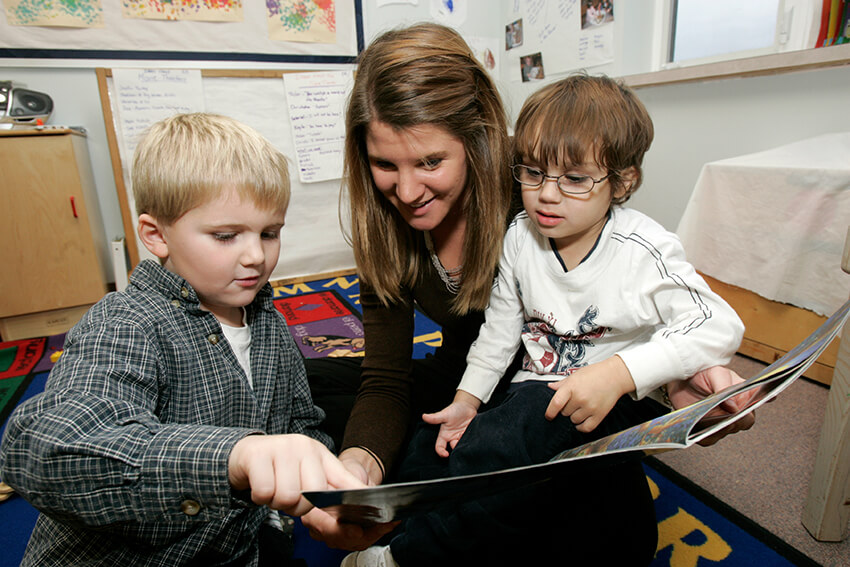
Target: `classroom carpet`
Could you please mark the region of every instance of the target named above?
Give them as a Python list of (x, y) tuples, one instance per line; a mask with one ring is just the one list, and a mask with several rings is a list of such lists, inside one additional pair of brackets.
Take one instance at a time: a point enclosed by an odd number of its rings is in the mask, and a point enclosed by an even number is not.
[[(814, 566), (818, 564), (708, 493), (657, 459), (646, 458), (645, 468), (654, 499), (659, 530), (658, 550), (651, 567), (729, 567), (757, 565), (782, 566)], [(274, 304), (286, 318), (291, 332), (305, 358), (329, 356), (363, 356), (363, 339), (358, 282), (356, 276), (343, 276), (302, 283), (275, 286)], [(0, 436), (5, 429), (6, 420), (16, 405), (42, 391), (50, 369), (61, 354), (64, 338), (63, 334), (0, 343)], [(0, 504), (0, 567), (18, 566), (38, 514), (24, 499), (14, 494)], [(331, 549), (311, 539), (301, 522), (296, 522), (295, 557), (303, 558), (309, 567), (337, 567), (346, 552)], [(414, 357), (424, 357), (442, 342), (439, 327), (418, 311), (415, 320)]]

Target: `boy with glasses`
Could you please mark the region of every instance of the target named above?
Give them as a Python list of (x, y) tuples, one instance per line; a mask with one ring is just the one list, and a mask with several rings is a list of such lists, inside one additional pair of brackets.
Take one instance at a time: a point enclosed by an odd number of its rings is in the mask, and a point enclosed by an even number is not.
[[(523, 465), (510, 459), (527, 442), (538, 444), (530, 461), (541, 462), (564, 450), (647, 420), (642, 400), (649, 396), (663, 402), (667, 383), (675, 389), (682, 380), (712, 366), (727, 364), (739, 345), (744, 328), (736, 313), (714, 293), (688, 262), (678, 238), (642, 213), (621, 206), (642, 183), (641, 162), (653, 139), (653, 125), (646, 109), (632, 91), (609, 78), (576, 75), (543, 88), (526, 100), (516, 125), (514, 178), (519, 182), (525, 211), (515, 217), (506, 235), (498, 279), (477, 340), (469, 352), (467, 367), (453, 403), (438, 413), (424, 415), (425, 422), (441, 425), (435, 451), (446, 458), (477, 415), (480, 404), (488, 403), (519, 345), (526, 351), (521, 369), (511, 378), (510, 397), (476, 426), (482, 437), (491, 436), (500, 414), (511, 415), (509, 429), (519, 434), (513, 445), (500, 436), (487, 459), (494, 468)], [(516, 420), (539, 420), (539, 436), (529, 437)], [(463, 460), (462, 443), (451, 460)]]

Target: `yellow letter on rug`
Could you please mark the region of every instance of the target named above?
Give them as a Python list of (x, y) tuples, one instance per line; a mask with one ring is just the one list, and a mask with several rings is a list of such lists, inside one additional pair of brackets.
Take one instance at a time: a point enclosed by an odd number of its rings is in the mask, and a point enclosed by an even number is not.
[[(720, 561), (726, 559), (732, 551), (729, 545), (715, 532), (696, 518), (680, 508), (677, 514), (658, 523), (659, 536), (658, 551), (672, 545), (673, 549), (670, 559), (670, 567), (696, 567), (700, 556), (712, 561)], [(701, 532), (705, 538), (704, 542), (697, 546), (686, 543), (685, 538), (696, 531)]]

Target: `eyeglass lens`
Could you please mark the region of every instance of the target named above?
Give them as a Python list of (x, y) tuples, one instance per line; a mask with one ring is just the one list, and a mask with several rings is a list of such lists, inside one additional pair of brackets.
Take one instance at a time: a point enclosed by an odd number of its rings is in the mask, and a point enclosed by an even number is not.
[[(557, 177), (557, 182), (558, 186), (563, 192), (570, 193), (585, 193), (591, 191), (596, 182), (595, 180), (588, 176), (568, 174), (563, 174)], [(544, 183), (547, 178), (554, 179), (554, 177), (547, 175), (539, 169), (519, 164), (512, 167), (514, 178), (522, 184), (530, 188), (538, 188)]]

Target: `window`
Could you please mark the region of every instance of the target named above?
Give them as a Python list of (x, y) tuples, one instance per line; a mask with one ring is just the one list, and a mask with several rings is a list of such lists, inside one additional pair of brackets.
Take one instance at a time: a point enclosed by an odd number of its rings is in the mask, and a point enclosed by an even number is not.
[(674, 7), (673, 26), (670, 58), (670, 62), (682, 62), (688, 60), (714, 58), (735, 53), (745, 52), (748, 56), (760, 52), (768, 53), (774, 51), (777, 38), (777, 20), (780, 1), (776, 0), (675, 0)]
[(666, 69), (808, 48), (813, 46), (820, 22), (821, 0), (657, 0), (656, 9), (667, 30), (656, 52), (662, 60), (657, 63), (659, 69)]

